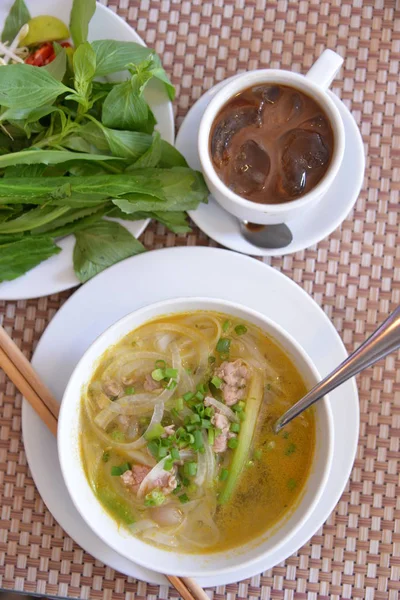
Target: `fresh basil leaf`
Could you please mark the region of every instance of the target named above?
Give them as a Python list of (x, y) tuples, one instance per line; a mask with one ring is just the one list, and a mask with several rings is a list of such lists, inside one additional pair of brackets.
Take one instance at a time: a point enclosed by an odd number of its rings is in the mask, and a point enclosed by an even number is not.
[(96, 10), (96, 0), (73, 0), (73, 3), (70, 15), (70, 21), (69, 28), (74, 45), (76, 48), (81, 44), (87, 41), (89, 24)]
[(153, 141), (151, 146), (140, 157), (130, 168), (133, 170), (144, 168), (155, 167), (159, 164), (161, 158), (162, 150), (161, 138), (159, 133), (155, 132), (153, 136)]
[(24, 0), (15, 0), (5, 21), (4, 27), (2, 32), (1, 39), (2, 42), (12, 42), (17, 35), (23, 25), (27, 23), (30, 20), (31, 16), (28, 9), (25, 4)]
[[(100, 151), (105, 151), (110, 150), (114, 156), (129, 159), (137, 159), (149, 148), (152, 142), (152, 136), (145, 133), (138, 132), (114, 130), (103, 126), (99, 123), (96, 124), (92, 122), (85, 125), (80, 129), (79, 136), (70, 136), (67, 140), (67, 144), (75, 144), (75, 146), (67, 146), (75, 149), (79, 149), (79, 138), (81, 135), (88, 145), (92, 145)], [(87, 146), (89, 152), (91, 146)]]
[(108, 267), (124, 259), (145, 251), (143, 245), (130, 234), (126, 229), (116, 222), (102, 220), (88, 228), (81, 231), (75, 234), (76, 242), (74, 249), (73, 258), (75, 274), (81, 282), (85, 282)]
[(66, 53), (65, 49), (61, 47), (61, 50), (51, 62), (41, 68), (45, 70), (57, 80), (61, 82), (65, 75), (67, 66), (67, 62)]
[(11, 108), (7, 109), (1, 116), (0, 121), (10, 120), (15, 121), (24, 121), (29, 124), (39, 120), (44, 117), (55, 112), (59, 113), (64, 116), (63, 111), (59, 108), (55, 106), (49, 105), (45, 105), (38, 108), (25, 108), (21, 109)]
[(57, 254), (62, 250), (48, 237), (25, 236), (20, 240), (0, 246), (0, 281), (12, 280), (17, 278), (32, 268), (53, 255)]
[[(152, 133), (153, 127), (152, 123), (148, 123), (149, 113), (149, 109), (147, 104), (143, 97), (139, 94), (140, 83), (129, 80), (115, 86), (109, 93), (104, 101), (102, 111), (102, 122), (105, 126), (116, 129), (136, 131), (142, 131), (148, 133)], [(132, 79), (139, 77), (133, 76)]]
[(50, 103), (63, 93), (73, 91), (65, 86), (46, 71), (41, 68), (26, 64), (12, 64), (0, 69), (0, 105), (16, 109), (20, 109), (36, 108), (45, 104)]
[(162, 81), (165, 85), (169, 97), (172, 101), (175, 96), (175, 90), (164, 70), (160, 60), (155, 51), (134, 42), (125, 42), (113, 40), (98, 40), (91, 43), (96, 55), (96, 60), (97, 64), (96, 71), (96, 76), (103, 76), (125, 70), (130, 63), (137, 65), (151, 58), (151, 64), (152, 76)]
[(159, 164), (159, 168), (184, 167), (188, 167), (188, 164), (182, 154), (173, 146), (164, 140), (161, 140), (161, 156)]
[(88, 42), (84, 42), (75, 50), (73, 58), (74, 74), (74, 86), (80, 96), (87, 98), (91, 90), (91, 83), (96, 71), (96, 56), (94, 51)]
[(17, 218), (2, 224), (0, 224), (0, 234), (21, 233), (21, 232), (30, 231), (35, 228), (50, 222), (69, 211), (69, 207), (61, 207), (43, 206), (45, 207), (40, 207), (29, 210)]
[(9, 244), (19, 240), (23, 238), (25, 234), (19, 233), (21, 234), (8, 234), (0, 235), (0, 257), (1, 255), (1, 247), (5, 245), (5, 244)]
[(55, 164), (62, 163), (73, 160), (102, 161), (107, 160), (121, 160), (116, 157), (98, 154), (89, 154), (73, 152), (66, 150), (48, 150), (30, 149), (17, 152), (0, 155), (0, 168), (16, 165), (24, 164), (29, 165), (41, 163), (44, 164)]

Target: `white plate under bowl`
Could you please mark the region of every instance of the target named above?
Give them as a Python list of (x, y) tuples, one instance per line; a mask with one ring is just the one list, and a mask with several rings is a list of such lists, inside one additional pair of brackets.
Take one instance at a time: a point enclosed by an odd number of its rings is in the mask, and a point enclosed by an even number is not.
[[(269, 266), (246, 256), (219, 249), (195, 247), (181, 247), (153, 251), (130, 258), (117, 264), (100, 274), (76, 291), (53, 318), (40, 340), (32, 360), (33, 365), (57, 398), (61, 400), (70, 375), (86, 349), (105, 329), (123, 316), (141, 307), (169, 298), (201, 296), (229, 300), (242, 304), (263, 314), (282, 327), (299, 342), (323, 377), (346, 357), (346, 351), (330, 320), (305, 291), (288, 278)], [(81, 518), (70, 499), (60, 471), (56, 441), (25, 400), (22, 409), (22, 427), (26, 454), (34, 481), (47, 507), (61, 526), (79, 545), (92, 555), (118, 571), (151, 583), (167, 583), (160, 574), (143, 568), (119, 555), (98, 538)], [(335, 431), (340, 431), (340, 436), (335, 436), (332, 468), (328, 483), (317, 507), (311, 516), (290, 541), (266, 559), (239, 570), (235, 574), (204, 578), (198, 581), (204, 586), (221, 585), (253, 576), (281, 562), (304, 544), (326, 520), (340, 498), (352, 468), (358, 440), (359, 412), (357, 388), (353, 379), (330, 394), (331, 405)]]
[[(80, 284), (74, 272), (72, 257), (75, 240), (74, 236), (70, 235), (56, 243), (63, 249), (59, 254), (44, 261), (24, 275), (12, 281), (0, 283), (0, 300), (14, 300), (39, 297), (56, 293), (76, 286)], [(89, 27), (89, 41), (101, 39), (112, 39), (122, 41), (131, 41), (145, 45), (140, 36), (124, 21), (109, 9), (97, 3), (95, 13)], [(153, 79), (145, 89), (145, 97), (155, 115), (158, 124), (156, 128), (164, 139), (170, 143), (174, 144), (174, 122), (173, 109), (163, 84)], [(47, 14), (56, 16), (68, 24), (70, 12), (73, 0), (26, 0), (26, 4), (32, 16)], [(137, 238), (145, 229), (149, 222), (148, 220), (130, 221), (117, 220)], [(2, 30), (5, 19), (14, 0), (0, 0), (0, 30)]]
[[(345, 151), (343, 161), (334, 183), (318, 204), (309, 210), (305, 210), (304, 215), (287, 223), (293, 235), (293, 240), (289, 245), (283, 248), (265, 249), (251, 244), (242, 236), (237, 219), (221, 207), (210, 194), (208, 204), (202, 204), (194, 211), (190, 211), (191, 218), (201, 230), (214, 240), (224, 246), (242, 253), (257, 256), (279, 256), (296, 252), (319, 242), (336, 229), (347, 216), (357, 199), (362, 186), (365, 167), (364, 149), (360, 132), (352, 115), (339, 98), (329, 91), (329, 94), (339, 110), (345, 129)], [(194, 169), (202, 170), (197, 148), (198, 129), (204, 112), (214, 95), (228, 82), (237, 76), (233, 76), (210, 89), (196, 102), (187, 114), (177, 134), (176, 147), (185, 157), (190, 166)]]

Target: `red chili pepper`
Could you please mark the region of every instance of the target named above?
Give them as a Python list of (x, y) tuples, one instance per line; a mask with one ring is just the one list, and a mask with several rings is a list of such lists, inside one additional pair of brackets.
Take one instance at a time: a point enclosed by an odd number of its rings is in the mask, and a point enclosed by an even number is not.
[(40, 67), (45, 65), (52, 61), (55, 57), (53, 46), (51, 43), (45, 43), (25, 60), (25, 63)]
[(65, 48), (72, 47), (72, 45), (68, 42), (61, 42), (61, 46)]

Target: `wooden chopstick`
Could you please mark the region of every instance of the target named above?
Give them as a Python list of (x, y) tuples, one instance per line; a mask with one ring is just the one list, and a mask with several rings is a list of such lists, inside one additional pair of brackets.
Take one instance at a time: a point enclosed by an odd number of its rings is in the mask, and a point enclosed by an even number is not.
[(55, 418), (57, 421), (59, 413), (59, 404), (55, 399), (49, 390), (33, 368), (31, 364), (16, 344), (10, 337), (2, 326), (0, 326), (0, 347), (14, 364), (36, 393), (43, 401), (45, 405)]
[[(59, 406), (56, 400), (35, 371), (30, 363), (15, 343), (8, 335), (2, 326), (0, 326), (0, 366), (12, 382), (34, 409), (42, 420), (53, 434), (55, 437), (57, 434), (57, 422), (59, 411)], [(184, 600), (209, 600), (208, 596), (201, 587), (195, 581), (190, 578), (180, 578), (176, 576), (165, 575), (168, 580), (175, 588)]]

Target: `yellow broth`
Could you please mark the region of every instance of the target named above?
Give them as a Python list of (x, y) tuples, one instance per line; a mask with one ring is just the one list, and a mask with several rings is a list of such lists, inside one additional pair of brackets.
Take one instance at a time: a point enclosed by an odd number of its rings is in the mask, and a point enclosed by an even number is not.
[[(146, 323), (126, 336), (116, 345), (108, 349), (100, 359), (82, 401), (81, 418), (81, 456), (89, 483), (105, 509), (120, 525), (127, 526), (152, 518), (153, 507), (147, 506), (121, 482), (121, 478), (110, 475), (112, 468), (135, 462), (130, 453), (124, 451), (123, 444), (137, 439), (121, 433), (113, 421), (99, 436), (99, 428), (94, 425), (94, 419), (100, 411), (98, 403), (106, 403), (103, 393), (98, 391), (111, 372), (120, 374), (129, 371), (130, 365), (121, 366), (126, 357), (156, 352), (154, 340), (171, 328), (178, 345), (182, 341), (182, 366), (191, 373), (195, 373), (198, 360), (193, 348), (207, 340), (207, 354), (215, 358), (215, 362), (208, 365), (203, 381), (209, 381), (215, 369), (224, 361), (215, 349), (217, 337), (229, 338), (231, 342), (229, 357), (230, 362), (242, 357), (246, 361), (265, 360), (267, 369), (252, 368), (262, 379), (263, 394), (250, 449), (232, 495), (226, 505), (217, 503), (226, 482), (220, 480), (222, 470), (230, 468), (236, 449), (229, 449), (222, 455), (213, 454), (216, 461), (216, 473), (211, 488), (194, 490), (193, 481), (186, 490), (189, 502), (198, 498), (201, 506), (209, 507), (213, 522), (211, 532), (218, 531), (218, 536), (210, 535), (211, 544), (204, 542), (208, 537), (208, 530), (201, 530), (199, 516), (194, 526), (191, 543), (178, 540), (172, 547), (182, 552), (200, 552), (209, 553), (228, 550), (252, 540), (272, 528), (296, 506), (310, 471), (315, 445), (315, 418), (312, 410), (306, 412), (277, 435), (272, 432), (273, 421), (306, 392), (304, 381), (289, 357), (279, 345), (254, 325), (226, 315), (212, 312), (167, 315)], [(166, 405), (162, 425), (173, 423), (170, 411), (183, 391), (180, 384)], [(185, 505), (178, 502), (178, 496), (170, 495), (166, 499), (179, 510), (185, 511)], [(192, 326), (193, 332), (192, 343), (175, 332), (181, 327), (185, 333)], [(151, 467), (156, 461), (145, 446), (140, 451)], [(146, 428), (151, 414), (134, 417)], [(246, 333), (236, 334), (235, 329), (238, 325), (247, 329)], [(155, 540), (143, 538), (147, 542), (161, 545)], [(165, 360), (168, 350), (159, 353)], [(172, 530), (160, 528), (169, 535)]]

